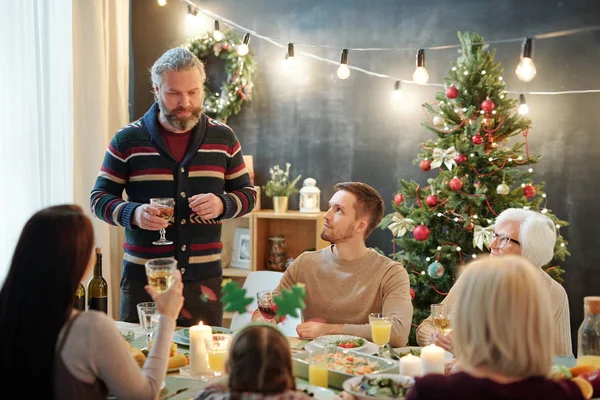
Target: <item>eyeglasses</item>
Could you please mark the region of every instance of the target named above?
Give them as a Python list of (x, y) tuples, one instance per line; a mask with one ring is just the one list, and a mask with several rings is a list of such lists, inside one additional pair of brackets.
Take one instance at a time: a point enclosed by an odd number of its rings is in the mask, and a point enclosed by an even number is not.
[(493, 232), (492, 237), (492, 243), (496, 242), (498, 250), (503, 248), (510, 242), (512, 242), (520, 246), (520, 242), (514, 239), (513, 239), (506, 235), (498, 235), (497, 233)]

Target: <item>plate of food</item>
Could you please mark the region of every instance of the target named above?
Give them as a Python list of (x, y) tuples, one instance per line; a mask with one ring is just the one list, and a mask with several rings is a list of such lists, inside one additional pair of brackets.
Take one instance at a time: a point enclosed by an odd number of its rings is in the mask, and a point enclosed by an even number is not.
[[(362, 351), (366, 349), (371, 342), (361, 337), (350, 335), (341, 335), (326, 335), (318, 337), (312, 342), (316, 345), (321, 347), (328, 346), (335, 346), (342, 349), (347, 349), (355, 351)], [(375, 344), (375, 352), (379, 349)]]
[(298, 383), (296, 386), (297, 390), (305, 393), (309, 396), (317, 400), (332, 400), (339, 399), (335, 392), (329, 389), (317, 386), (302, 383)]
[(396, 374), (380, 374), (376, 375), (367, 375), (360, 377), (354, 377), (346, 380), (343, 384), (343, 389), (356, 397), (360, 400), (391, 399), (404, 399), (408, 391), (414, 384), (414, 379), (410, 377)]
[[(172, 341), (178, 344), (185, 346), (189, 346), (190, 344), (189, 328), (181, 328), (183, 329), (176, 330), (173, 334)], [(220, 327), (212, 327), (212, 334), (231, 334), (232, 332), (231, 330), (226, 328)]]
[[(328, 379), (330, 387), (340, 389), (342, 389), (343, 382), (350, 377), (371, 374), (388, 373), (397, 372), (399, 367), (396, 361), (362, 353), (351, 350), (341, 350), (330, 354), (330, 358), (328, 361)], [(308, 352), (301, 352), (293, 355), (292, 360), (294, 376), (304, 379), (308, 379)]]

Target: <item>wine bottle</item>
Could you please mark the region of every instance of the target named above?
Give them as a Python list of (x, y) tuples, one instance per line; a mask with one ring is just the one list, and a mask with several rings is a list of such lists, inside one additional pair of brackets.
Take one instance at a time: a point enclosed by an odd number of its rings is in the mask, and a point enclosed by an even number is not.
[(86, 298), (85, 289), (81, 282), (78, 285), (75, 296), (75, 308), (81, 311), (85, 311), (86, 309)]
[(108, 309), (108, 286), (106, 281), (102, 276), (102, 256), (100, 247), (96, 247), (95, 251), (96, 255), (96, 262), (94, 269), (93, 276), (88, 283), (88, 310), (98, 310), (107, 313)]

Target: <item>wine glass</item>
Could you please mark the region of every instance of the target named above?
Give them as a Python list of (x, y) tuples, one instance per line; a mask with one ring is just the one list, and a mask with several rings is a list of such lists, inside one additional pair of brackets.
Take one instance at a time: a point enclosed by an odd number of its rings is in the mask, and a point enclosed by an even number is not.
[[(172, 198), (150, 198), (150, 204), (154, 207), (158, 208), (160, 212), (160, 216), (168, 222), (173, 218), (174, 212), (174, 208), (175, 200)], [(173, 242), (165, 238), (166, 232), (164, 228), (160, 228), (160, 239), (151, 243), (155, 245), (169, 245), (173, 244)]]
[(167, 258), (159, 258), (150, 260), (145, 263), (145, 268), (148, 284), (160, 293), (161, 293), (170, 288), (175, 280), (175, 272), (177, 268), (177, 262), (174, 258), (171, 257)]
[(217, 377), (222, 375), (225, 371), (225, 366), (228, 356), (229, 348), (231, 341), (231, 335), (223, 334), (214, 334), (205, 338), (208, 365)]
[(378, 354), (381, 358), (383, 355), (383, 348), (389, 343), (391, 335), (392, 325), (392, 315), (388, 313), (370, 313), (369, 316), (369, 323), (371, 328), (372, 340), (375, 344), (379, 346)]
[(273, 319), (276, 315), (276, 308), (274, 303), (273, 298), (282, 294), (279, 291), (274, 290), (270, 291), (261, 291), (257, 293), (257, 302), (258, 308), (263, 318), (268, 321)]
[(149, 349), (150, 343), (153, 331), (158, 326), (158, 319), (155, 317), (158, 316), (158, 311), (156, 303), (152, 302), (145, 302), (137, 304), (138, 315), (141, 327), (145, 331), (146, 335), (146, 344)]
[(447, 335), (452, 331), (452, 327), (450, 317), (450, 311), (448, 305), (444, 303), (437, 304), (431, 304), (431, 314), (434, 326), (437, 332)]

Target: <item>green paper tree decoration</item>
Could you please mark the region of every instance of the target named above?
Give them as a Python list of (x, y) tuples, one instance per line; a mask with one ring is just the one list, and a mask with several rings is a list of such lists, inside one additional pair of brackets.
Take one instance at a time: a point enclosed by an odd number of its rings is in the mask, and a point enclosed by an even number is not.
[(222, 286), (222, 296), (221, 300), (224, 306), (224, 311), (229, 312), (234, 312), (245, 313), (248, 305), (252, 303), (253, 298), (249, 297), (246, 297), (246, 289), (240, 288), (237, 283), (228, 279), (223, 281)]
[(292, 317), (299, 317), (297, 309), (303, 310), (305, 307), (304, 299), (306, 295), (306, 292), (304, 284), (296, 284), (290, 289), (283, 289), (281, 296), (275, 296), (273, 299), (277, 307), (276, 313), (282, 317), (288, 315)]

